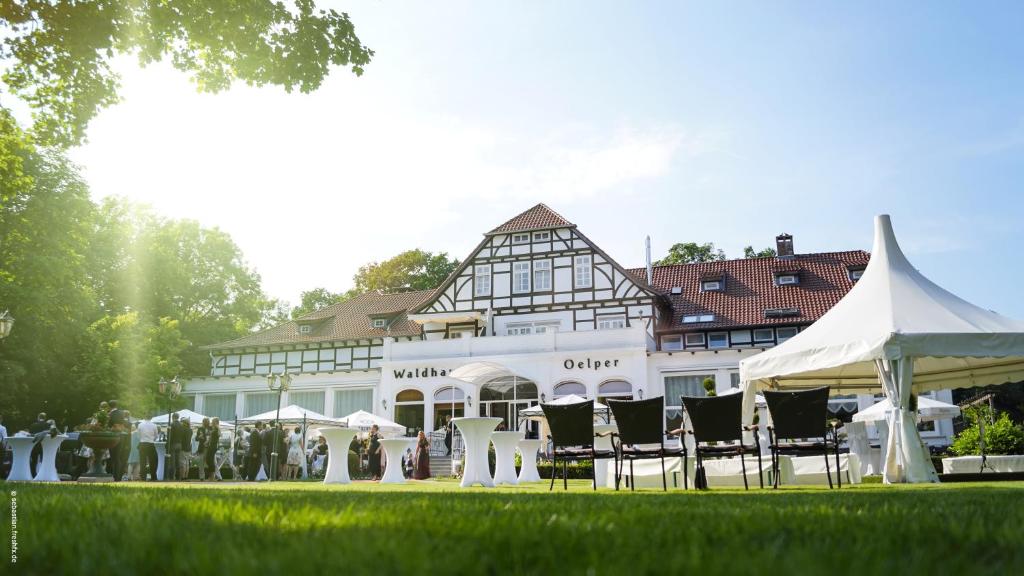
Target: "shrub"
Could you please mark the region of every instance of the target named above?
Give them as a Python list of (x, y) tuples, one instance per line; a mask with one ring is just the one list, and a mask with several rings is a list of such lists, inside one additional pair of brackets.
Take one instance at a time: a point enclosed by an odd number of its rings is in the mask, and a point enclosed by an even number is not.
[[(583, 461), (579, 462), (569, 462), (567, 468), (567, 474), (569, 479), (591, 479), (593, 467), (591, 461)], [(540, 477), (544, 479), (550, 479), (552, 472), (552, 463), (549, 461), (538, 462), (537, 466)], [(563, 471), (559, 470), (556, 478), (561, 479)], [(561, 461), (558, 466), (561, 468)]]
[(979, 418), (986, 418), (984, 442), (986, 454), (1024, 454), (1024, 427), (1011, 421), (1007, 413), (1000, 413), (994, 423), (990, 423), (988, 408), (964, 411), (964, 417), (970, 422), (970, 426), (959, 433), (950, 447), (950, 452), (956, 456), (975, 455), (980, 454), (980, 435)]

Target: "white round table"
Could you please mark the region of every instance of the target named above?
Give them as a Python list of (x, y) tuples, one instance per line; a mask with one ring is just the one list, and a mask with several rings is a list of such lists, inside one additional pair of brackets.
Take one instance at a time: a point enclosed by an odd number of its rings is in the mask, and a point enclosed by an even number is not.
[(352, 440), (358, 433), (358, 429), (341, 427), (329, 427), (318, 430), (326, 440), (328, 447), (328, 463), (323, 484), (347, 484), (351, 482), (348, 467), (348, 448)]
[(489, 471), (488, 454), (488, 446), (490, 442), (490, 434), (503, 419), (496, 417), (459, 417), (452, 420), (461, 432), (465, 448), (465, 466), (460, 486), (465, 488), (477, 483), (485, 487), (493, 487), (494, 483)]
[(162, 481), (165, 479), (164, 474), (166, 450), (166, 442), (161, 442), (159, 441), (154, 443), (157, 455), (157, 466), (156, 475), (158, 480)]
[(385, 465), (385, 471), (379, 483), (404, 483), (405, 479), (401, 463), (406, 449), (417, 439), (413, 438), (391, 438), (389, 439), (383, 439), (379, 441), (384, 451), (386, 460)]
[(33, 480), (41, 482), (59, 482), (60, 479), (56, 469), (56, 456), (61, 443), (68, 438), (66, 435), (58, 435), (54, 437), (47, 435), (42, 442), (42, 461), (37, 467), (37, 473)]
[(537, 454), (543, 445), (543, 441), (538, 439), (527, 439), (518, 441), (518, 447), (521, 457), (521, 468), (517, 479), (520, 483), (525, 482), (540, 481), (541, 479), (537, 467)]
[(515, 467), (515, 454), (517, 443), (525, 438), (524, 432), (514, 431), (496, 431), (491, 434), (491, 441), (494, 445), (495, 449), (496, 463), (493, 481), (495, 485), (503, 484), (518, 485)]
[[(594, 424), (594, 431), (595, 434), (594, 445), (595, 450), (613, 450), (613, 445), (612, 440), (610, 435), (601, 437), (596, 435), (601, 433), (618, 432), (618, 427), (614, 424)], [(602, 486), (609, 487), (607, 476), (607, 469), (609, 461), (606, 459), (599, 459), (594, 461), (595, 472), (598, 486)]]
[(6, 444), (12, 448), (13, 454), (12, 467), (6, 481), (31, 481), (32, 479), (30, 464), (30, 457), (34, 442), (34, 437), (30, 436), (10, 436), (5, 439)]

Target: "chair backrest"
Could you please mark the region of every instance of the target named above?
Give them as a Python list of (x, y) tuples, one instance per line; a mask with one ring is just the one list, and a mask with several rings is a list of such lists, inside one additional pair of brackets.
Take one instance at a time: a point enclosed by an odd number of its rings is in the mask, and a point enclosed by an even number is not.
[(682, 402), (690, 420), (696, 442), (721, 442), (742, 440), (742, 394), (732, 394), (723, 396), (701, 397), (693, 397), (681, 396)]
[(618, 427), (618, 434), (622, 444), (630, 445), (643, 444), (658, 444), (663, 442), (664, 399), (661, 396), (642, 400), (617, 400), (611, 399), (607, 401)]
[(825, 438), (828, 428), (827, 423), (829, 386), (801, 391), (764, 391), (763, 394), (767, 403), (776, 437), (789, 439), (800, 438)]
[(553, 448), (577, 446), (590, 447), (594, 445), (594, 430), (593, 426), (594, 404), (592, 400), (580, 403), (562, 405), (540, 404), (551, 431)]

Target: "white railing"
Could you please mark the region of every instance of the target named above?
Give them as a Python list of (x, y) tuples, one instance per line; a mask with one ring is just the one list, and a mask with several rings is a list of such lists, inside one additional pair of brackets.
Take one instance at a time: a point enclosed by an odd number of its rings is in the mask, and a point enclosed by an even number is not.
[(565, 332), (553, 332), (542, 334), (507, 336), (492, 336), (442, 340), (392, 342), (388, 354), (386, 350), (384, 360), (415, 360), (435, 358), (468, 357), (478, 357), (549, 352), (629, 348), (647, 348), (647, 337), (645, 329), (640, 325), (627, 328), (597, 331)]

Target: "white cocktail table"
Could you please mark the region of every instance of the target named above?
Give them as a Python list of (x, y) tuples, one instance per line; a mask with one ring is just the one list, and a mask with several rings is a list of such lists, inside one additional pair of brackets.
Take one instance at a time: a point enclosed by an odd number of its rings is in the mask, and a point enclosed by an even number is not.
[(31, 481), (32, 479), (30, 464), (30, 457), (34, 442), (34, 437), (30, 436), (12, 436), (5, 439), (6, 444), (12, 448), (13, 454), (12, 467), (6, 481)]
[(379, 440), (380, 444), (384, 450), (386, 459), (385, 466), (385, 471), (379, 483), (404, 483), (405, 479), (402, 468), (402, 460), (406, 449), (417, 439), (413, 438), (391, 438)]
[(33, 480), (40, 482), (59, 482), (60, 479), (56, 469), (56, 457), (59, 447), (63, 441), (67, 439), (67, 435), (58, 435), (54, 437), (47, 435), (42, 441), (42, 461), (37, 467), (37, 473)]
[[(614, 448), (611, 435), (603, 436), (597, 436), (598, 434), (617, 433), (619, 428), (614, 424), (594, 424), (594, 431), (595, 435), (594, 444), (594, 450), (613, 450)], [(594, 461), (594, 465), (598, 486), (614, 487), (614, 484), (607, 484), (607, 479), (608, 459), (598, 459)]]
[(514, 431), (496, 431), (491, 434), (491, 441), (494, 445), (496, 461), (495, 470), (493, 481), (495, 485), (503, 484), (518, 485), (518, 480), (515, 468), (515, 453), (518, 442), (524, 439), (524, 432)]
[(358, 429), (339, 427), (329, 427), (318, 430), (326, 440), (328, 445), (328, 463), (323, 484), (347, 484), (351, 482), (348, 467), (348, 448), (352, 440), (358, 433)]
[(161, 481), (165, 480), (164, 474), (166, 451), (166, 442), (157, 441), (159, 442), (154, 442), (155, 449), (157, 454), (157, 468), (156, 473), (157, 479)]
[(485, 487), (493, 487), (494, 483), (489, 471), (488, 454), (488, 447), (490, 440), (490, 435), (503, 419), (496, 417), (459, 417), (452, 420), (458, 428), (462, 434), (465, 448), (465, 466), (460, 486), (466, 488), (478, 483)]
[(538, 439), (527, 439), (518, 441), (518, 447), (521, 457), (521, 466), (518, 478), (518, 482), (528, 482), (541, 480), (537, 467), (537, 452), (543, 447), (543, 441)]

